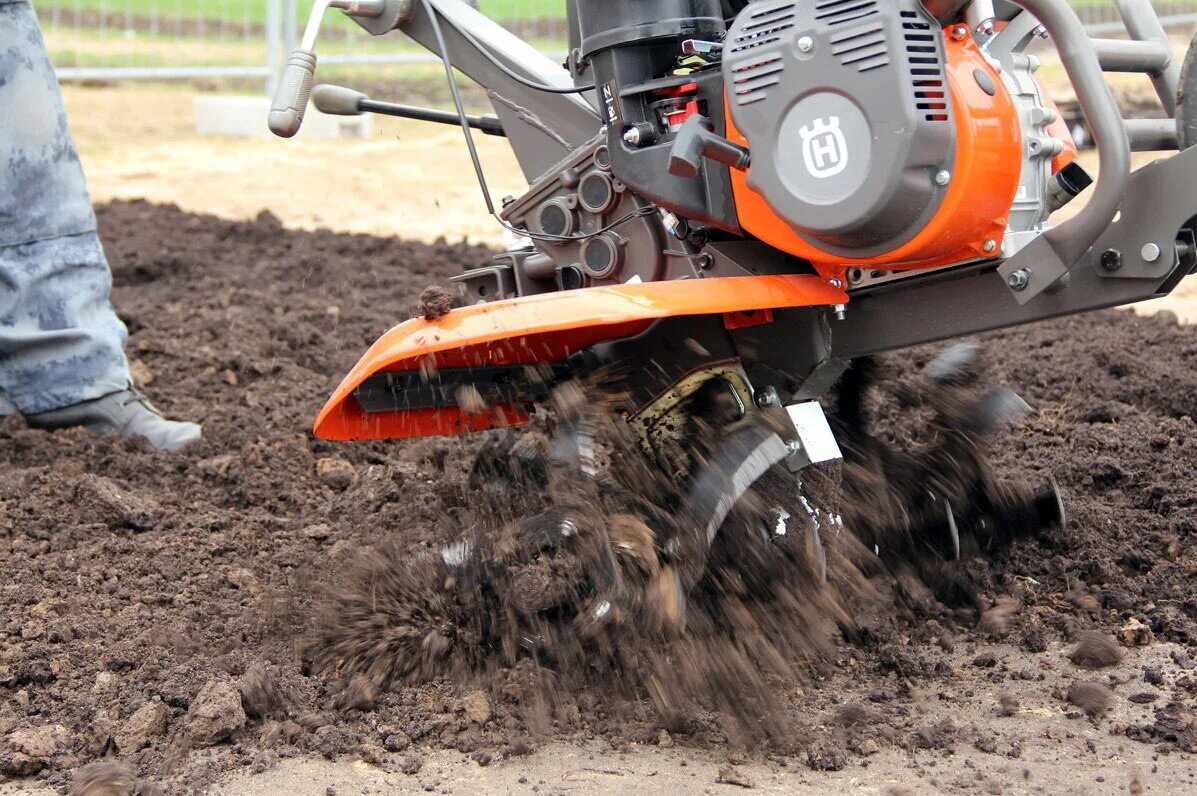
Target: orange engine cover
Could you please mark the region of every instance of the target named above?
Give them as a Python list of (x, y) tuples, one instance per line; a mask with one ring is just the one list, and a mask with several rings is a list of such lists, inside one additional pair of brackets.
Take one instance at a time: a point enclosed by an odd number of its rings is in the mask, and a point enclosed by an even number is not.
[[(914, 238), (889, 252), (866, 259), (850, 260), (824, 251), (797, 234), (748, 184), (746, 172), (732, 170), (732, 184), (738, 219), (743, 229), (771, 246), (814, 263), (825, 274), (850, 265), (882, 270), (912, 270), (992, 257), (1002, 244), (1009, 212), (1016, 197), (1021, 176), (1023, 136), (1016, 106), (995, 69), (986, 59), (971, 36), (960, 40), (945, 34), (948, 83), (956, 122), (956, 152), (952, 181), (937, 212)], [(727, 136), (738, 145), (749, 145), (727, 114)], [(997, 90), (992, 97), (979, 83), (976, 72), (986, 74)]]

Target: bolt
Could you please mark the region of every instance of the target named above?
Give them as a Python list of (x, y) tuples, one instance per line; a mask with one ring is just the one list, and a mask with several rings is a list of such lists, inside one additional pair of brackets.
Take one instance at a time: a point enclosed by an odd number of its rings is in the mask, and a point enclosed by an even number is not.
[(995, 29), (995, 23), (993, 19), (989, 19), (982, 22), (976, 27), (976, 32), (984, 36), (988, 36), (994, 33)]
[(1036, 36), (1043, 39), (1047, 39), (1050, 36), (1045, 26), (1039, 25), (1032, 31), (1032, 35)]
[(841, 321), (845, 319), (846, 315), (846, 308), (844, 304), (837, 304), (833, 306), (833, 310), (837, 319)]
[(811, 53), (815, 48), (815, 43), (812, 37), (808, 36), (802, 36), (797, 41), (797, 47), (800, 52), (805, 53)]
[(828, 280), (829, 285), (835, 289), (843, 289), (843, 284), (842, 280), (837, 277), (833, 277)]
[(1102, 253), (1100, 260), (1100, 265), (1106, 272), (1114, 272), (1120, 269), (1123, 264), (1122, 254), (1118, 250), (1110, 249)]
[(1031, 273), (1029, 270), (1024, 268), (1013, 272), (1007, 277), (1007, 282), (1010, 288), (1016, 291), (1024, 291), (1028, 286), (1030, 281)]
[(1143, 260), (1149, 263), (1154, 263), (1160, 259), (1162, 252), (1160, 246), (1153, 242), (1143, 246), (1141, 253)]
[(634, 126), (630, 126), (623, 131), (622, 138), (624, 142), (632, 146), (638, 146), (642, 139), (640, 130)]
[(963, 25), (959, 25), (954, 27), (951, 34), (956, 41), (961, 41), (968, 37), (969, 31), (967, 27)]
[(939, 170), (935, 176), (935, 183), (940, 186), (947, 186), (950, 182), (952, 178), (952, 172), (945, 170)]
[(985, 253), (994, 253), (997, 249), (997, 242), (991, 239), (987, 239), (989, 240), (984, 241), (982, 248)]
[(787, 453), (792, 456), (799, 454), (802, 450), (802, 445), (800, 441), (795, 439), (786, 442)]
[(780, 403), (779, 395), (774, 387), (770, 386), (760, 391), (756, 399), (757, 405), (761, 408), (766, 408), (774, 406)]

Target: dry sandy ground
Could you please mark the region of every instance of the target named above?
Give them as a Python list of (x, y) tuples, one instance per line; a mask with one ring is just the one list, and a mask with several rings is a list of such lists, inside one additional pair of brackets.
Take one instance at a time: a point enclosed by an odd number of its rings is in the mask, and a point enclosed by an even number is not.
[[(1101, 723), (1066, 714), (1054, 692), (1076, 676), (1061, 647), (1051, 650), (1034, 673), (1045, 677), (1028, 688), (1019, 685), (1022, 704), (1014, 717), (997, 717), (998, 697), (1009, 685), (991, 684), (977, 675), (972, 660), (989, 651), (1000, 659), (999, 667), (1024, 668), (1009, 646), (965, 644), (954, 654), (955, 677), (937, 684), (937, 693), (924, 693), (919, 708), (931, 723), (950, 716), (956, 723), (988, 723), (999, 737), (998, 750), (1009, 749), (1004, 759), (962, 743), (954, 749), (909, 753), (893, 746), (835, 772), (814, 772), (796, 758), (754, 763), (734, 761), (734, 771), (757, 792), (807, 794), (844, 793), (876, 794), (985, 793), (1114, 794), (1133, 793), (1132, 781), (1156, 794), (1197, 792), (1197, 761), (1184, 754), (1158, 755), (1152, 747), (1112, 733), (1110, 728), (1149, 714), (1151, 709), (1121, 699)], [(744, 786), (719, 781), (729, 761), (726, 753), (638, 746), (616, 751), (598, 744), (551, 745), (526, 758), (481, 767), (458, 752), (440, 752), (428, 756), (416, 775), (389, 774), (359, 761), (348, 764), (306, 759), (285, 761), (266, 775), (237, 774), (212, 791), (220, 796), (305, 794), (320, 795), (331, 785), (339, 794), (384, 793), (421, 790), (445, 793), (521, 793), (570, 794), (625, 793), (658, 794), (743, 792)], [(1175, 645), (1157, 644), (1131, 653), (1120, 665), (1099, 675), (1124, 682), (1127, 693), (1142, 683), (1142, 666), (1167, 661)], [(1013, 757), (1016, 737), (1020, 756)]]
[[(372, 138), (325, 141), (200, 137), (195, 132), (191, 90), (142, 86), (97, 89), (68, 86), (63, 90), (73, 131), (95, 201), (138, 198), (231, 219), (253, 218), (266, 207), (290, 228), (319, 228), (430, 241), (440, 237), (454, 241), (464, 239), (502, 246), (501, 229), (487, 216), (459, 129), (450, 127), (378, 117)], [(496, 200), (526, 184), (503, 140), (479, 134), (476, 138)]]
[[(762, 762), (738, 760), (721, 751), (635, 746), (618, 749), (596, 742), (556, 743), (527, 756), (481, 766), (458, 751), (425, 752), (423, 766), (414, 775), (385, 770), (352, 758), (333, 761), (312, 757), (286, 758), (265, 773), (253, 774), (244, 769), (227, 776), (207, 792), (216, 796), (311, 796), (432, 792), (446, 794), (587, 794), (622, 793), (656, 794), (753, 792), (806, 794), (853, 793), (881, 796), (909, 794), (1197, 794), (1197, 760), (1184, 753), (1159, 754), (1152, 745), (1130, 741), (1114, 729), (1149, 717), (1153, 706), (1133, 704), (1125, 696), (1142, 690), (1144, 666), (1167, 664), (1176, 644), (1160, 643), (1129, 652), (1122, 663), (1093, 677), (1117, 685), (1112, 711), (1098, 722), (1088, 720), (1053, 695), (1075, 679), (1075, 669), (1065, 660), (1068, 649), (1056, 644), (1028, 670), (1025, 657), (1010, 645), (965, 643), (952, 655), (952, 675), (915, 702), (922, 720), (929, 725), (950, 717), (955, 723), (986, 726), (994, 731), (997, 755), (963, 743), (945, 749), (909, 752), (896, 747), (883, 748), (837, 772), (813, 772), (799, 758), (780, 758)], [(998, 657), (997, 671), (1017, 672), (1026, 681), (1016, 686), (1021, 702), (1014, 716), (998, 716), (998, 697), (1016, 687), (979, 672), (973, 661), (987, 652)], [(0, 786), (0, 795), (50, 796), (53, 791), (23, 783)], [(729, 776), (746, 784), (726, 783)]]

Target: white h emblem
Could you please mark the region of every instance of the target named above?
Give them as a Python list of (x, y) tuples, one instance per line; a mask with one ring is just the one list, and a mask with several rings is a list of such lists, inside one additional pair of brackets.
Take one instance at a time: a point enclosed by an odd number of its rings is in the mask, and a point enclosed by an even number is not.
[(840, 127), (840, 118), (836, 116), (816, 119), (810, 124), (800, 129), (804, 162), (809, 173), (817, 179), (826, 179), (842, 173), (848, 165), (848, 152), (846, 139)]

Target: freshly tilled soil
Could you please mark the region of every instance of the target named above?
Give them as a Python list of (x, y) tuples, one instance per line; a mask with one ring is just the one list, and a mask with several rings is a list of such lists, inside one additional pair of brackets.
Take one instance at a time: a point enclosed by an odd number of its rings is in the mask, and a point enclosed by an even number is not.
[[(603, 737), (616, 746), (661, 743), (738, 749), (744, 738), (714, 700), (662, 713), (643, 695), (584, 685), (546, 698), (545, 673), (531, 658), (388, 686), (326, 664), (312, 620), (328, 607), (327, 594), (353, 588), (362, 550), (381, 550), (397, 566), (463, 537), (485, 492), (469, 487), (480, 439), (339, 445), (313, 440), (307, 429), (326, 396), (376, 335), (411, 312), (422, 289), (488, 257), (487, 250), (462, 244), (426, 246), (370, 237), (285, 231), (268, 213), (251, 223), (233, 223), (135, 202), (100, 208), (101, 227), (115, 275), (114, 300), (130, 329), (129, 354), (154, 399), (171, 415), (204, 422), (205, 440), (182, 454), (156, 454), (135, 441), (106, 440), (81, 431), (34, 432), (15, 416), (0, 424), (0, 558), (7, 566), (0, 601), (0, 776), (36, 776), (63, 788), (82, 782), (197, 787), (231, 766), (265, 770), (281, 756), (354, 754), (400, 773), (420, 770), (420, 748), (449, 747), (483, 760), (525, 754), (547, 738)], [(942, 662), (955, 645), (984, 637), (1032, 660), (1051, 645), (1090, 648), (1094, 630), (1110, 644), (1132, 616), (1150, 627), (1154, 640), (1178, 645), (1170, 661), (1120, 697), (1158, 694), (1152, 721), (1109, 729), (1162, 749), (1196, 752), (1197, 490), (1193, 485), (1197, 341), (1169, 320), (1109, 312), (983, 337), (992, 378), (1022, 394), (1038, 412), (995, 444), (998, 474), (1021, 482), (1057, 478), (1070, 514), (1067, 525), (966, 566), (981, 606), (945, 607), (907, 573), (878, 573), (870, 585), (883, 596), (856, 615), (850, 641), (835, 636), (830, 650), (795, 662), (796, 675), (774, 706), (790, 731), (757, 747), (757, 754), (793, 754), (810, 768), (835, 770), (883, 743), (944, 750), (964, 740), (986, 749), (999, 747), (964, 721), (921, 721), (909, 707), (914, 691), (960, 675)], [(876, 435), (902, 446), (927, 426), (908, 422), (925, 410), (891, 397), (875, 400)], [(918, 351), (884, 360), (880, 377), (892, 385), (915, 379), (934, 351)], [(968, 677), (1005, 679), (1004, 655), (975, 657)], [(1103, 722), (1082, 689), (1059, 693), (1061, 712), (1079, 707)], [(1018, 712), (1021, 678), (1006, 683), (1000, 711)], [(1101, 675), (1075, 667), (1078, 683)], [(832, 729), (814, 727), (823, 712)]]

